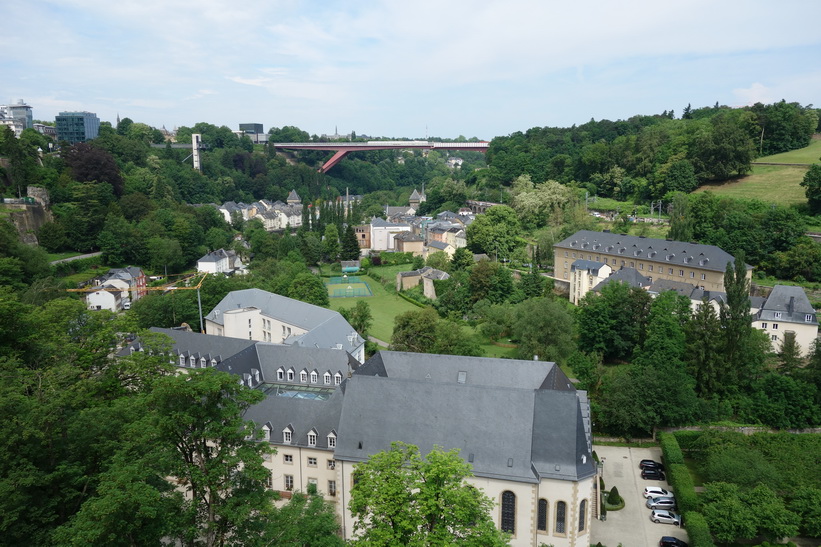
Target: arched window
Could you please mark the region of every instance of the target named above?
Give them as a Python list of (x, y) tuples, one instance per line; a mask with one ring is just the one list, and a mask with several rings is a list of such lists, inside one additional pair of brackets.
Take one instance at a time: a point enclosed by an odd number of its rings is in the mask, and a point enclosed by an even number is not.
[(539, 499), (538, 502), (537, 527), (537, 530), (542, 531), (547, 531), (547, 524), (548, 502), (544, 499)]
[(555, 532), (562, 534), (566, 533), (566, 502), (560, 501), (556, 503), (556, 513)]
[(516, 497), (514, 493), (510, 491), (505, 491), (502, 493), (501, 508), (501, 529), (506, 532), (513, 534), (515, 534), (515, 513)]
[(585, 530), (586, 520), (586, 500), (582, 500), (580, 504), (579, 511), (579, 523), (578, 528), (579, 532), (583, 532)]

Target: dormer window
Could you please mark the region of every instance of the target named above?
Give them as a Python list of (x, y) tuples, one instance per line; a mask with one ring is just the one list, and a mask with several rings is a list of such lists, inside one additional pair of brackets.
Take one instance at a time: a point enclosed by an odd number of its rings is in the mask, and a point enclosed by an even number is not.
[(216, 359), (211, 359), (210, 365), (212, 366), (210, 367), (215, 367), (217, 363)]
[(283, 442), (289, 444), (292, 442), (292, 436), (293, 432), (292, 428), (289, 426), (283, 430)]
[(307, 383), (308, 377), (307, 371), (303, 370), (300, 373), (300, 382), (305, 383)]
[(312, 447), (316, 446), (317, 440), (317, 434), (316, 430), (311, 430), (308, 434), (308, 446)]
[(675, 258), (675, 254), (669, 254), (666, 256), (666, 260), (669, 261), (673, 260)]
[(329, 448), (335, 448), (336, 446), (336, 436), (334, 432), (332, 432), (328, 434), (327, 439), (327, 444)]
[(316, 384), (318, 381), (318, 375), (316, 371), (312, 371), (310, 375), (310, 380), (312, 384)]
[(185, 356), (184, 355), (180, 355), (179, 358), (179, 365), (181, 366), (185, 366), (186, 362)]
[(813, 320), (813, 315), (811, 314), (807, 314), (805, 317), (805, 321), (808, 322), (812, 322)]
[(285, 372), (283, 368), (279, 368), (277, 371), (277, 380), (280, 381), (284, 380), (285, 374)]
[(340, 385), (342, 380), (342, 376), (338, 371), (334, 376), (334, 384), (336, 385)]
[(294, 380), (295, 373), (293, 369), (289, 369), (287, 373), (287, 379), (289, 382)]
[(326, 372), (323, 377), (325, 386), (326, 385), (330, 385), (331, 383), (331, 374), (328, 372)]
[(780, 312), (774, 312), (774, 318), (777, 319), (781, 319), (782, 317), (782, 313)]
[(270, 425), (266, 424), (261, 428), (262, 434), (262, 440), (266, 441), (270, 441), (270, 436), (271, 430)]
[(190, 365), (191, 367), (195, 367), (196, 365), (196, 360), (195, 356), (191, 355), (189, 359)]
[(252, 372), (255, 384), (260, 382), (260, 371), (257, 369), (252, 369)]
[(200, 360), (200, 368), (205, 368), (206, 366), (206, 359), (203, 357), (201, 357)]

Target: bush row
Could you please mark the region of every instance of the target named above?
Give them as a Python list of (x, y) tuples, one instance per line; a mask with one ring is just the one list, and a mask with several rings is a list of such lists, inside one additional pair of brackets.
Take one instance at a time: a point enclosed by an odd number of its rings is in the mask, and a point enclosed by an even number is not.
[(704, 433), (704, 431), (698, 430), (681, 430), (673, 433), (682, 451), (692, 450), (698, 440)]
[(689, 541), (689, 545), (693, 547), (715, 547), (709, 527), (704, 517), (701, 513), (694, 511), (684, 512), (684, 525), (688, 535)]
[(405, 300), (413, 304), (418, 307), (423, 308), (427, 305), (423, 303), (422, 303), (407, 295), (401, 292), (398, 293), (398, 297), (399, 296)]
[(660, 433), (658, 436), (663, 455), (664, 464), (669, 467), (674, 464), (684, 464), (684, 457), (676, 437), (669, 433)]
[(371, 260), (374, 265), (381, 265), (386, 266), (402, 264), (412, 263), (414, 256), (412, 252), (381, 252), (378, 257), (373, 257)]
[(667, 479), (673, 488), (679, 509), (683, 512), (699, 510), (699, 502), (689, 470), (682, 464), (667, 465)]

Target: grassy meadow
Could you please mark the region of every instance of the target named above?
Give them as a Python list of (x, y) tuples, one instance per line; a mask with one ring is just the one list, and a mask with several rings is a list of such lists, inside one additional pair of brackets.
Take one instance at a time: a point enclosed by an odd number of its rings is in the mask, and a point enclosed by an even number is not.
[(699, 188), (696, 192), (710, 191), (716, 194), (736, 198), (756, 199), (769, 203), (784, 205), (794, 205), (806, 203), (804, 188), (800, 184), (809, 167), (794, 165), (760, 165), (760, 163), (804, 164), (819, 163), (821, 156), (821, 139), (813, 139), (808, 147), (797, 150), (760, 158), (756, 160), (757, 164), (752, 166), (752, 173), (730, 182), (707, 184)]

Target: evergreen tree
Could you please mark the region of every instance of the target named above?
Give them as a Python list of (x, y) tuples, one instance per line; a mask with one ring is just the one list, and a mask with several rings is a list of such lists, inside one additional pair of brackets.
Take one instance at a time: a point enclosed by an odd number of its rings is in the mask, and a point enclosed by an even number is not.
[(339, 237), (339, 233), (335, 224), (329, 222), (325, 228), (323, 241), (322, 241), (324, 253), (330, 262), (336, 262), (340, 252)]
[(700, 396), (709, 398), (720, 391), (720, 385), (718, 384), (719, 370), (722, 365), (721, 347), (722, 343), (720, 322), (713, 306), (704, 299), (693, 315), (691, 320), (685, 328), (687, 343), (687, 366), (689, 374), (696, 380), (696, 391)]
[(342, 239), (340, 257), (341, 260), (358, 260), (360, 256), (360, 249), (353, 225), (349, 224), (345, 230)]
[(722, 348), (725, 365), (718, 375), (719, 383), (724, 391), (730, 391), (737, 386), (744, 377), (744, 371), (750, 364), (745, 362), (745, 345), (751, 337), (752, 325), (752, 320), (750, 312), (750, 285), (746, 275), (746, 265), (744, 261), (744, 253), (740, 252), (735, 258), (733, 263), (728, 262), (724, 278), (726, 301), (721, 303), (719, 314), (720, 321), (724, 337)]
[(800, 366), (802, 361), (800, 347), (796, 340), (795, 332), (785, 332), (778, 355), (779, 361), (779, 367), (782, 374), (789, 375), (794, 375), (797, 370)]

